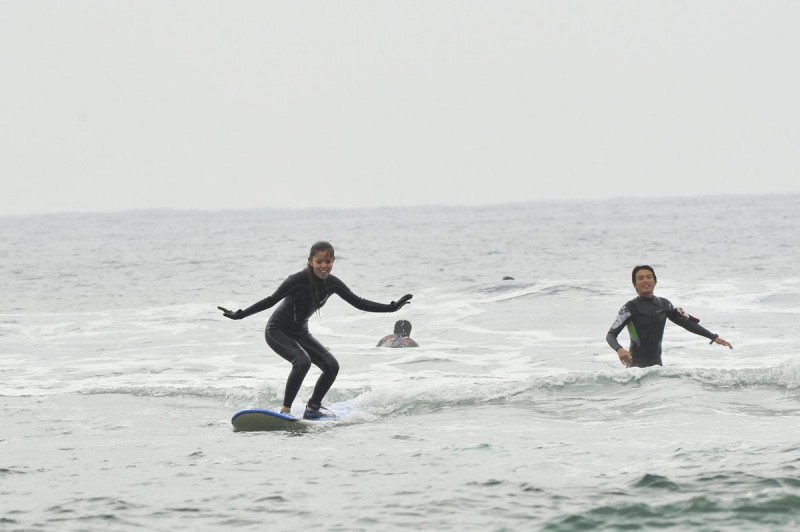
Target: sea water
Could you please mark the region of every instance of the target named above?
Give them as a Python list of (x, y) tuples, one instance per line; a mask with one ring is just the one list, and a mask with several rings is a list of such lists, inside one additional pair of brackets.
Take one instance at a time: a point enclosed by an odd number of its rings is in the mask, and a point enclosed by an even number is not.
[[(800, 312), (800, 196), (641, 199), (514, 204), (501, 206), (342, 210), (158, 211), (0, 217), (0, 410), (0, 530), (406, 530), (795, 530), (800, 524), (800, 350), (797, 343)], [(324, 403), (343, 417), (301, 433), (234, 433), (229, 418), (241, 408), (279, 408), (289, 365), (266, 346), (262, 332), (270, 310), (237, 322), (225, 319), (215, 307), (244, 308), (270, 294), (286, 276), (303, 268), (310, 244), (324, 238), (336, 246), (335, 273), (360, 296), (384, 303), (413, 292), (412, 303), (394, 314), (361, 313), (334, 296), (310, 322), (310, 331), (336, 354), (342, 371)], [(664, 341), (664, 367), (625, 369), (603, 339), (622, 304), (635, 296), (629, 276), (633, 265), (653, 265), (658, 276), (657, 292), (701, 319), (701, 324), (734, 344), (732, 351), (668, 323)], [(411, 321), (419, 349), (375, 348), (400, 318)], [(309, 373), (292, 411), (299, 416), (319, 371)]]

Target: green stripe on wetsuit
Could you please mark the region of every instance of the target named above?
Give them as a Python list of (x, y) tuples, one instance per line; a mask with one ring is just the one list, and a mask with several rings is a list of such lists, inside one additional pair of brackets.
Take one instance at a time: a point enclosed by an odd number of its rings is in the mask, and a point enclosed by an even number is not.
[(629, 321), (627, 325), (627, 330), (630, 338), (632, 342), (638, 343), (639, 340), (637, 331), (633, 322), (634, 321)]

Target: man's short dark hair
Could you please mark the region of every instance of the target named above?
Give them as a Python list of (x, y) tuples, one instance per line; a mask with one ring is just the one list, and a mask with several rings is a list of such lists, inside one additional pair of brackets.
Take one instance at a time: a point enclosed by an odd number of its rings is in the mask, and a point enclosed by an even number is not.
[(412, 328), (411, 323), (405, 320), (398, 320), (394, 326), (394, 333), (403, 336), (409, 336)]
[(636, 275), (639, 271), (643, 269), (648, 270), (652, 273), (654, 281), (657, 282), (657, 278), (655, 273), (652, 267), (648, 265), (639, 265), (634, 268), (632, 272), (632, 282), (635, 286), (636, 282)]

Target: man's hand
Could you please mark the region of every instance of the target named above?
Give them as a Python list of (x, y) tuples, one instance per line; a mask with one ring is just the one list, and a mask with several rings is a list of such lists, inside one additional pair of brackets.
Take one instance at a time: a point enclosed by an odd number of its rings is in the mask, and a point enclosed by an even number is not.
[(621, 363), (627, 367), (630, 367), (632, 360), (632, 356), (629, 351), (621, 347), (617, 352)]
[(731, 344), (725, 340), (719, 337), (715, 337), (713, 341), (714, 343), (722, 345), (728, 347), (729, 349), (733, 349), (733, 348), (732, 344)]

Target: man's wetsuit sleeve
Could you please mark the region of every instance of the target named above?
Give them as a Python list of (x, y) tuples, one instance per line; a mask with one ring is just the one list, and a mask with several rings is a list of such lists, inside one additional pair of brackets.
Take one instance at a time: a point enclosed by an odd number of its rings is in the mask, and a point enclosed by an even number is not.
[(335, 293), (352, 306), (360, 310), (371, 312), (392, 312), (396, 310), (391, 304), (385, 304), (371, 301), (360, 297), (356, 295), (338, 278), (331, 276), (330, 282), (332, 290)]
[(273, 306), (285, 297), (297, 282), (298, 275), (294, 274), (286, 279), (273, 294), (250, 306), (242, 311), (242, 316), (243, 318), (257, 313), (272, 307)]
[(695, 322), (690, 320), (688, 317), (683, 315), (670, 303), (670, 308), (667, 315), (670, 320), (674, 323), (693, 333), (709, 339), (713, 341), (718, 335), (714, 334)]
[(606, 339), (609, 346), (616, 352), (623, 347), (617, 340), (619, 334), (624, 329), (631, 318), (631, 314), (626, 304), (620, 310), (615, 320), (607, 334)]

